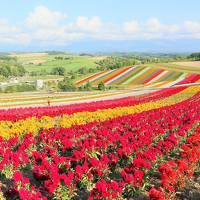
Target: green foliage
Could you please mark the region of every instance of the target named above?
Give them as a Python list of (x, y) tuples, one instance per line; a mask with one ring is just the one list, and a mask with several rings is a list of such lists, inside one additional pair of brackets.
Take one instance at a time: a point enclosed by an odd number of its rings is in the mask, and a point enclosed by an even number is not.
[(6, 81), (6, 77), (2, 75), (0, 75), (0, 83), (2, 81)]
[(111, 69), (116, 69), (124, 66), (128, 66), (137, 64), (137, 60), (130, 58), (119, 57), (115, 57), (111, 56), (112, 57), (108, 57), (102, 60), (101, 60), (98, 62), (96, 63), (99, 64), (102, 68)]
[(78, 72), (80, 74), (85, 75), (90, 71), (85, 67), (83, 67), (79, 69)]
[(98, 67), (96, 68), (89, 68), (88, 72), (90, 73), (94, 73), (98, 71), (99, 71)]
[(192, 59), (196, 61), (200, 61), (200, 52), (195, 52), (197, 53), (193, 53), (187, 58)]
[(58, 88), (62, 91), (76, 91), (77, 88), (76, 87), (72, 80), (66, 77), (65, 76), (64, 80), (60, 81), (58, 84)]
[(48, 53), (48, 55), (54, 55), (67, 54), (65, 52), (59, 51), (47, 51), (44, 53)]
[(104, 91), (106, 88), (103, 82), (102, 82), (98, 84), (98, 90)]
[(0, 67), (0, 75), (1, 75), (5, 77), (9, 77), (10, 74), (11, 76), (11, 70), (10, 66), (6, 65), (4, 65)]
[(8, 55), (5, 53), (0, 53), (0, 60), (10, 62), (8, 61), (12, 61), (16, 62), (18, 60), (14, 57), (12, 57)]
[(34, 91), (36, 91), (36, 86), (34, 85), (23, 83), (21, 84), (15, 85), (6, 87), (3, 92), (7, 93), (18, 92)]
[(83, 86), (83, 89), (89, 91), (93, 89), (89, 81)]
[(88, 56), (93, 57), (94, 55), (86, 53), (82, 53), (78, 55), (81, 56)]
[(65, 71), (66, 71), (64, 67), (54, 67), (52, 70), (51, 74), (53, 75), (57, 75), (64, 76), (65, 75)]
[(66, 57), (60, 56), (56, 56), (55, 59), (58, 60), (69, 60), (73, 58), (71, 57)]
[(56, 56), (55, 59), (58, 60), (62, 60), (65, 59), (61, 56)]
[(105, 59), (96, 62), (101, 68), (108, 69), (116, 69), (125, 66), (129, 66), (141, 64), (158, 63), (163, 63), (169, 62), (186, 60), (187, 59), (187, 55), (183, 54), (154, 54), (136, 53), (117, 53), (119, 54), (114, 54), (105, 58)]
[(67, 73), (71, 78), (73, 80), (77, 78), (77, 73), (75, 73), (75, 72), (71, 70), (71, 71)]
[(12, 164), (7, 164), (5, 168), (2, 170), (0, 175), (2, 175), (0, 176), (4, 175), (6, 179), (11, 179), (13, 176), (14, 171), (13, 166)]
[(72, 75), (71, 76), (72, 81), (73, 80), (76, 79), (76, 75), (74, 74)]
[(14, 77), (20, 76), (21, 77), (25, 75), (26, 71), (24, 67), (20, 65), (18, 65), (12, 68), (11, 69), (12, 76), (16, 76)]
[(42, 76), (49, 75), (49, 73), (45, 70), (47, 69), (42, 69), (39, 71), (33, 71), (28, 74), (31, 76)]
[(73, 199), (76, 195), (76, 193), (75, 189), (68, 187), (63, 184), (59, 184), (59, 185), (56, 189), (53, 195), (53, 198), (51, 199), (56, 200), (69, 200)]
[(26, 72), (23, 66), (19, 65), (12, 65), (8, 63), (2, 63), (0, 66), (0, 75), (5, 77), (7, 78), (11, 76), (17, 77), (21, 77), (21, 76), (25, 75)]
[[(79, 69), (75, 72), (82, 75), (87, 75), (89, 73), (94, 73), (98, 71), (100, 71), (100, 69), (98, 67), (94, 68), (89, 68), (83, 67)], [(102, 68), (101, 69), (102, 71)]]

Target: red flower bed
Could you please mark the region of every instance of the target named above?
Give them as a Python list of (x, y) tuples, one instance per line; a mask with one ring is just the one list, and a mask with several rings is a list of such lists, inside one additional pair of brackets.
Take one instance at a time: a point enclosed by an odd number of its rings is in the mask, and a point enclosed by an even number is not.
[(145, 80), (144, 79), (143, 84), (146, 84), (152, 80), (156, 77), (160, 75), (160, 74), (164, 72), (164, 70), (159, 70), (159, 71), (155, 73)]
[[(24, 138), (16, 137), (8, 140), (0, 139), (0, 180), (1, 190), (6, 198), (19, 198), (23, 200), (32, 199), (63, 199), (61, 198), (71, 199), (85, 196), (86, 199), (120, 199), (134, 197), (141, 193), (146, 195), (149, 190), (149, 198), (157, 200), (163, 200), (171, 197), (178, 188), (181, 188), (185, 177), (189, 178), (197, 167), (199, 160), (200, 153), (199, 149), (200, 143), (199, 125), (200, 119), (200, 93), (190, 99), (174, 105), (137, 114), (120, 117), (100, 123), (95, 122), (79, 126), (74, 126), (70, 128), (53, 128), (49, 130), (43, 130), (36, 136), (29, 134), (25, 135)], [(178, 181), (180, 176), (182, 181)]]
[(126, 68), (125, 68), (121, 70), (117, 70), (118, 72), (105, 80), (104, 83), (106, 84), (107, 83), (118, 76), (125, 72), (132, 67), (128, 67)]
[(107, 71), (101, 71), (96, 73), (92, 75), (90, 75), (90, 76), (83, 79), (75, 83), (77, 84), (81, 84), (88, 81), (93, 78), (106, 72)]
[(176, 85), (185, 84), (193, 83), (199, 80), (200, 78), (200, 74), (193, 74), (189, 76), (183, 80), (177, 83)]
[(111, 100), (99, 101), (91, 103), (85, 103), (66, 105), (62, 106), (40, 107), (19, 108), (11, 109), (4, 109), (0, 110), (0, 121), (5, 121), (3, 120), (12, 121), (16, 121), (22, 119), (24, 119), (30, 117), (35, 116), (39, 118), (43, 116), (50, 116), (52, 117), (65, 114), (72, 114), (76, 112), (93, 111), (95, 111), (99, 109), (103, 109), (119, 107), (134, 105), (146, 102), (153, 101), (170, 96), (179, 92), (185, 89), (187, 87), (180, 87), (178, 88), (174, 88), (164, 89), (148, 94), (143, 95), (136, 97), (128, 97), (119, 99)]

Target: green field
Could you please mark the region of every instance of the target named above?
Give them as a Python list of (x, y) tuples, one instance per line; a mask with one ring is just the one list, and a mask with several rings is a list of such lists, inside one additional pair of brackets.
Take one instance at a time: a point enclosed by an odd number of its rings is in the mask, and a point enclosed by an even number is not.
[[(66, 53), (18, 53), (14, 54), (11, 54), (11, 56), (16, 57), (18, 62), (23, 65), (28, 72), (39, 72), (44, 71), (48, 73), (51, 72), (54, 67), (64, 67), (66, 71), (66, 72), (75, 71), (76, 71), (81, 68), (94, 68), (98, 66), (96, 62), (100, 60), (105, 59), (106, 56), (79, 55)], [(173, 70), (184, 72), (200, 73), (200, 68), (196, 67), (196, 68), (188, 66), (182, 66), (176, 63), (172, 62), (161, 62), (159, 63), (153, 63), (143, 64), (146, 66), (162, 68)], [(56, 57), (61, 57), (64, 59), (56, 59)]]
[[(63, 53), (64, 54), (57, 54), (53, 55), (49, 54), (45, 55), (31, 56), (31, 54), (26, 54), (28, 55), (23, 54), (19, 54), (11, 55), (16, 57), (19, 63), (21, 63), (25, 68), (28, 72), (37, 72), (42, 71), (51, 72), (51, 70), (55, 67), (64, 67), (66, 70), (66, 72), (73, 71), (71, 70), (75, 71), (83, 67), (88, 68), (94, 68), (98, 65), (94, 62), (102, 58), (94, 56), (83, 56), (67, 54)], [(56, 59), (56, 57), (63, 57), (64, 59), (62, 60)], [(41, 62), (42, 63), (37, 63), (37, 62)]]

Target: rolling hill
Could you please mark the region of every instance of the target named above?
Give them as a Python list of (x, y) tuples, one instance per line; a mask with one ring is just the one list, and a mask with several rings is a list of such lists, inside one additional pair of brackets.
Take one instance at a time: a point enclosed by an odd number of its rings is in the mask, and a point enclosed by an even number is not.
[(156, 87), (172, 87), (170, 86), (181, 84), (194, 82), (200, 79), (200, 74), (196, 74), (188, 72), (183, 71), (179, 71), (175, 69), (166, 69), (161, 67), (143, 66), (127, 66), (129, 67), (124, 67), (117, 69), (111, 70), (107, 70), (95, 73), (87, 77), (76, 82), (78, 86), (85, 84), (89, 81), (92, 86), (97, 86), (98, 84), (102, 82), (106, 85), (108, 86), (125, 87), (144, 86), (151, 87), (151, 86)]

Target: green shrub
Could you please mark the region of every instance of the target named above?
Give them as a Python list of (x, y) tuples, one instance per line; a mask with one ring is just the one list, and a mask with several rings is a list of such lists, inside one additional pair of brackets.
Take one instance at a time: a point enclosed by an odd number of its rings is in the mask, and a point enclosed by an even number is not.
[(54, 75), (59, 75), (64, 76), (65, 75), (65, 71), (66, 71), (64, 67), (54, 67), (52, 70), (51, 74)]
[(65, 77), (64, 80), (60, 81), (58, 84), (58, 88), (62, 91), (76, 91), (76, 89), (77, 89), (75, 85), (71, 79)]
[(104, 91), (106, 88), (103, 82), (102, 82), (98, 84), (98, 90)]
[(24, 84), (15, 85), (6, 87), (4, 90), (5, 93), (20, 92), (35, 91), (36, 91), (36, 86), (34, 85), (23, 83)]
[(93, 89), (89, 81), (83, 86), (83, 90), (89, 91)]

